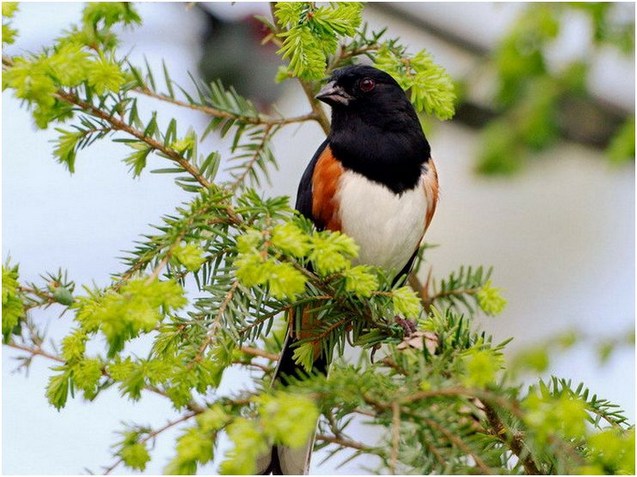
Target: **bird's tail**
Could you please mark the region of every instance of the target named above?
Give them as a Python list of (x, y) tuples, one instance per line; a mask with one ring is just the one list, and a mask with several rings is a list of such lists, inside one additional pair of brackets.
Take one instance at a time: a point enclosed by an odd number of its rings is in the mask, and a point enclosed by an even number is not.
[[(305, 446), (295, 449), (280, 445), (273, 445), (270, 452), (258, 458), (257, 463), (257, 474), (264, 475), (303, 475), (308, 473), (310, 461), (315, 435), (313, 434), (308, 441)], [(289, 330), (273, 379), (272, 386), (279, 385), (286, 386), (288, 382), (302, 379), (308, 375), (307, 371), (296, 363), (293, 357), (295, 344), (297, 340)], [(327, 374), (328, 362), (322, 354), (314, 361), (311, 374)]]

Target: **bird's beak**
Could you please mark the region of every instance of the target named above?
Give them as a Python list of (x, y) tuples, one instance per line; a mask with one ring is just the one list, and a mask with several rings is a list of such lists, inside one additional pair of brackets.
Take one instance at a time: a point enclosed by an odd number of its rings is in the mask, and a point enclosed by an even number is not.
[(350, 95), (340, 86), (336, 85), (334, 81), (331, 81), (324, 86), (315, 97), (319, 100), (324, 102), (330, 105), (338, 104), (347, 106), (354, 97)]

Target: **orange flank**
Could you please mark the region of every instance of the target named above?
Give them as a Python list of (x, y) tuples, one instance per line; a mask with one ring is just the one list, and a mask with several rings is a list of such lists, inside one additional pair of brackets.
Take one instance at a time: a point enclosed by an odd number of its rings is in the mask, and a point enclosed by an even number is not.
[(344, 173), (343, 167), (339, 161), (335, 159), (329, 146), (327, 146), (323, 151), (316, 164), (312, 180), (312, 213), (317, 222), (327, 229), (334, 231), (341, 231), (341, 222), (339, 216), (338, 206), (335, 195), (340, 176)]

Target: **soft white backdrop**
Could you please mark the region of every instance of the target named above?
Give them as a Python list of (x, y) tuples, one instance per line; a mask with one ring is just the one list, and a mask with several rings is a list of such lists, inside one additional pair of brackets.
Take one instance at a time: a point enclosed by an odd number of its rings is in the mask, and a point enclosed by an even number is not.
[[(634, 322), (634, 164), (613, 169), (596, 152), (566, 142), (532, 163), (520, 176), (503, 180), (478, 178), (470, 171), (479, 145), (476, 133), (452, 122), (437, 126), (429, 138), (441, 179), (442, 199), (427, 240), (438, 245), (426, 258), (439, 278), (463, 264), (495, 266), (494, 283), (502, 288), (510, 304), (501, 317), (480, 322), (498, 340), (514, 336), (511, 352), (567, 329), (583, 330), (597, 337), (629, 330)], [(146, 174), (139, 180), (132, 179), (120, 161), (124, 147), (98, 144), (79, 154), (76, 174), (72, 176), (51, 158), (53, 133), (35, 130), (29, 116), (7, 91), (2, 95), (3, 255), (20, 264), (21, 279), (37, 280), (40, 273), (64, 267), (77, 282), (107, 284), (110, 273), (123, 270), (118, 258), (152, 224), (186, 198), (169, 177)], [(92, 404), (72, 399), (60, 413), (48, 405), (43, 395), (51, 363), (36, 358), (28, 378), (14, 373), (16, 352), (3, 349), (2, 467), (5, 474), (76, 474), (110, 464), (109, 448), (122, 421), (158, 426), (174, 415), (164, 399), (146, 395), (141, 405), (132, 405), (111, 389)], [(186, 70), (194, 71), (199, 54), (197, 36), (203, 27), (197, 15), (182, 4), (139, 4), (145, 26), (126, 33), (122, 51), (130, 51), (135, 61), (146, 55), (154, 65), (164, 56), (175, 80), (187, 83)], [(634, 353), (626, 348), (600, 369), (588, 344), (554, 361), (552, 373), (588, 383), (593, 391), (622, 405), (634, 422)], [(472, 28), (486, 44), (505, 29), (518, 6), (473, 4), (409, 4), (410, 12)], [(324, 136), (317, 126), (290, 127), (277, 138), (274, 149), (281, 165), (267, 193), (295, 196), (296, 185), (309, 158)], [(18, 47), (35, 51), (80, 15), (81, 4), (26, 4), (17, 15)], [(427, 46), (439, 61), (454, 73), (466, 71), (472, 60), (399, 21), (368, 8), (367, 17), (375, 25), (390, 23), (390, 30), (417, 49)], [(599, 93), (616, 102), (634, 104), (634, 62), (623, 63), (612, 57), (599, 60), (606, 68), (605, 82), (596, 82)], [(159, 473), (171, 455), (176, 431), (158, 440), (147, 472)], [(298, 88), (290, 84), (278, 107), (286, 113), (304, 113), (308, 109)], [(190, 125), (201, 131), (203, 117), (148, 103), (149, 107), (161, 109), (161, 118), (176, 114), (184, 130)], [(52, 309), (36, 317), (48, 325), (51, 337), (63, 336), (69, 324)], [(315, 473), (364, 472), (353, 462), (336, 471), (335, 462), (319, 468), (320, 456), (313, 461)], [(267, 9), (267, 5), (224, 7), (230, 13)], [(562, 43), (577, 53), (577, 27)], [(209, 147), (225, 150), (210, 139)], [(16, 45), (6, 52), (20, 53)], [(213, 465), (202, 470), (213, 473)], [(242, 379), (240, 373), (228, 378)], [(370, 432), (358, 427), (357, 433)]]

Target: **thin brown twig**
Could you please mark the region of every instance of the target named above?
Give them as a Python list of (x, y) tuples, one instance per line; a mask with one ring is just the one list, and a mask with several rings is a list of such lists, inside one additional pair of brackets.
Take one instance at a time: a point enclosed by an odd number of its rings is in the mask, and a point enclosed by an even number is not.
[(453, 396), (460, 397), (475, 398), (492, 403), (506, 409), (517, 417), (523, 417), (518, 405), (514, 402), (507, 400), (487, 391), (476, 389), (466, 388), (458, 386), (434, 390), (420, 391), (404, 397), (398, 401), (402, 404), (407, 404), (424, 399), (436, 397), (449, 397)]
[(393, 369), (394, 370), (398, 373), (407, 376), (409, 372), (402, 367), (397, 364), (391, 357), (387, 356), (380, 361), (380, 362), (386, 366)]
[(34, 286), (32, 287), (24, 285), (19, 285), (18, 290), (23, 293), (34, 295), (39, 298), (45, 300), (45, 303), (40, 303), (32, 305), (34, 306), (41, 306), (46, 304), (47, 306), (57, 302), (51, 293), (46, 292)]
[[(174, 246), (168, 250), (163, 258), (153, 270), (147, 279), (146, 284), (151, 284), (154, 280), (158, 279), (160, 274), (163, 269), (168, 263), (171, 257), (172, 253), (171, 253)], [(181, 237), (179, 240), (174, 243), (178, 244), (181, 240)]]
[(363, 416), (369, 417), (373, 417), (373, 418), (377, 417), (377, 414), (376, 413), (365, 409), (356, 408), (351, 411), (354, 413), (359, 414)]
[(527, 474), (534, 475), (538, 475), (543, 474), (536, 465), (530, 453), (526, 450), (523, 438), (521, 434), (512, 431), (505, 426), (498, 414), (490, 403), (482, 402), (489, 423), (495, 436), (508, 446), (511, 450), (518, 458), (522, 464)]
[(240, 351), (246, 354), (257, 357), (263, 357), (268, 359), (272, 361), (278, 361), (279, 355), (262, 350), (254, 347), (242, 346), (240, 349)]
[(418, 276), (413, 271), (407, 276), (408, 283), (419, 295), (422, 303), (426, 311), (428, 311), (428, 306), (432, 303), (429, 299), (428, 293), (428, 289), (429, 277), (424, 284), (420, 282)]
[(432, 443), (428, 441), (424, 442), (424, 443), (428, 451), (435, 457), (438, 462), (440, 466), (444, 468), (446, 464), (446, 462), (444, 458), (435, 446), (431, 444)]
[(12, 342), (3, 344), (7, 347), (27, 352), (33, 356), (41, 356), (51, 360), (56, 361), (61, 363), (65, 363), (64, 359), (60, 357), (45, 351), (39, 347), (30, 347)]
[(398, 460), (400, 437), (401, 413), (400, 404), (395, 400), (392, 404), (392, 425), (391, 430), (392, 444), (390, 458), (390, 470), (392, 474), (396, 474)]
[(336, 444), (341, 446), (363, 451), (368, 451), (370, 448), (362, 443), (341, 437), (333, 436), (322, 434), (316, 434), (316, 440)]
[(323, 130), (326, 135), (328, 135), (331, 128), (329, 119), (319, 102), (315, 97), (314, 90), (311, 82), (299, 79), (299, 81), (306, 96), (311, 105), (312, 110), (316, 117), (316, 120), (319, 124)]

